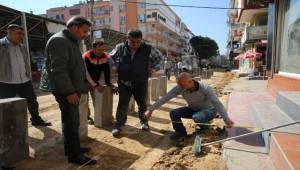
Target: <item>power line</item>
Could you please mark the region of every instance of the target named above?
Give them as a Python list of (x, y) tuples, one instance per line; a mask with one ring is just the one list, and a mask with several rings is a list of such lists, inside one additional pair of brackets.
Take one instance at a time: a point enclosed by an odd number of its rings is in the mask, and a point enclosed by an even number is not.
[(261, 9), (266, 7), (250, 8), (243, 8), (221, 7), (204, 6), (200, 6), (186, 5), (170, 4), (155, 3), (141, 2), (136, 2), (124, 0), (119, 1), (122, 2), (129, 3), (142, 4), (147, 5), (160, 6), (177, 7), (185, 8), (189, 8), (206, 9), (211, 9), (222, 10), (235, 9), (239, 10), (237, 9)]

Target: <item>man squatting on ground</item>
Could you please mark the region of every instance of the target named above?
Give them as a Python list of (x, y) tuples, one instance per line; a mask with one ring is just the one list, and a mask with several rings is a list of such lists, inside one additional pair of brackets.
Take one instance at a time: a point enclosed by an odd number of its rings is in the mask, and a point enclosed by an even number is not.
[[(172, 89), (165, 95), (157, 101), (145, 112), (145, 116), (149, 119), (153, 111), (157, 109), (162, 105), (178, 95), (182, 95), (182, 96), (187, 102), (188, 106), (175, 109), (170, 112), (170, 116), (175, 133), (170, 136), (170, 140), (177, 140), (183, 137), (188, 136), (186, 130), (182, 123), (181, 118), (185, 118), (192, 119), (197, 123), (207, 123), (215, 118), (217, 112), (219, 113), (225, 122), (228, 127), (233, 127), (234, 123), (229, 117), (223, 105), (215, 94), (210, 86), (203, 82), (194, 80), (189, 73), (183, 72), (177, 78), (177, 85)], [(210, 128), (207, 125), (200, 125), (201, 130)]]

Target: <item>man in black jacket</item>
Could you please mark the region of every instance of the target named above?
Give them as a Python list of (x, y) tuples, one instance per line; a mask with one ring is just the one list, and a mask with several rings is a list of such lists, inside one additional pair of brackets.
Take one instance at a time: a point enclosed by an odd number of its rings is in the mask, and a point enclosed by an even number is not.
[(110, 54), (112, 61), (113, 65), (112, 69), (118, 71), (118, 79), (119, 101), (116, 114), (116, 120), (115, 127), (112, 131), (113, 136), (117, 137), (120, 133), (127, 119), (127, 112), (130, 99), (132, 95), (133, 95), (138, 105), (139, 112), (139, 116), (143, 130), (148, 130), (149, 126), (146, 118), (145, 118), (143, 113), (147, 110), (147, 106), (146, 102), (148, 82), (149, 74), (154, 70), (159, 70), (160, 64), (163, 58), (162, 54), (158, 50), (147, 44), (142, 41), (142, 32), (139, 30), (130, 30), (127, 36), (127, 41), (124, 43), (118, 44), (114, 50)]
[(80, 39), (82, 40), (87, 37), (91, 26), (91, 23), (84, 18), (76, 16), (70, 19), (67, 23), (67, 29), (59, 32), (52, 36), (48, 41), (46, 47), (46, 67), (49, 79), (54, 88), (53, 93), (59, 105), (61, 112), (65, 154), (68, 158), (68, 162), (84, 165), (92, 165), (97, 163), (97, 161), (84, 156), (83, 153), (88, 152), (91, 148), (84, 148), (80, 147), (79, 134), (79, 110), (78, 105), (81, 94), (86, 93), (87, 91), (85, 83), (86, 74), (81, 52), (78, 44)]

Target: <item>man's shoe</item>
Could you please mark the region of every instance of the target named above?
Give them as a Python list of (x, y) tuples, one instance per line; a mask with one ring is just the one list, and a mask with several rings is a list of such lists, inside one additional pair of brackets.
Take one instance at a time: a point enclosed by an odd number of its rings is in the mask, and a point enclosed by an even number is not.
[(142, 123), (141, 125), (141, 129), (145, 131), (148, 131), (150, 129), (148, 123)]
[(119, 128), (114, 128), (111, 133), (113, 133), (111, 134), (115, 137), (118, 137), (120, 135), (121, 131), (121, 129)]
[(91, 148), (89, 147), (80, 147), (80, 150), (82, 154), (87, 153), (91, 151)]
[(88, 117), (88, 124), (93, 125), (94, 125), (94, 120), (90, 117)]
[(176, 132), (174, 133), (170, 136), (170, 139), (174, 141), (176, 140), (179, 140), (187, 136), (187, 134), (181, 134)]
[(49, 126), (53, 125), (49, 122), (46, 122), (42, 119), (38, 119), (34, 120), (30, 120), (32, 121), (32, 125), (35, 126)]
[(90, 158), (83, 155), (73, 158), (70, 158), (69, 156), (68, 161), (70, 163), (74, 163), (80, 165), (94, 165), (98, 162), (95, 160)]

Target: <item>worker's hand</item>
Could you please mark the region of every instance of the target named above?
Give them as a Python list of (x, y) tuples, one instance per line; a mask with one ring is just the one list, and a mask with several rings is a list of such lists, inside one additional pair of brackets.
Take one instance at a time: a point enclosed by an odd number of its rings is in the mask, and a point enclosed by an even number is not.
[(112, 86), (111, 89), (112, 89), (112, 93), (116, 95), (120, 94), (119, 93), (119, 91), (118, 87), (114, 86)]
[(79, 104), (79, 98), (77, 94), (76, 93), (72, 93), (74, 94), (69, 95), (66, 97), (68, 102), (73, 105), (75, 105)]
[(144, 113), (144, 116), (147, 117), (145, 118), (149, 120), (152, 114), (152, 112), (148, 110)]
[(149, 69), (148, 71), (149, 73), (149, 77), (153, 77), (152, 76), (154, 72), (154, 70), (153, 69)]
[(104, 91), (104, 86), (100, 85), (99, 85), (96, 87), (95, 88), (99, 93), (103, 93)]
[(229, 118), (228, 119), (225, 123), (226, 123), (227, 128), (232, 128), (234, 126), (234, 122)]

